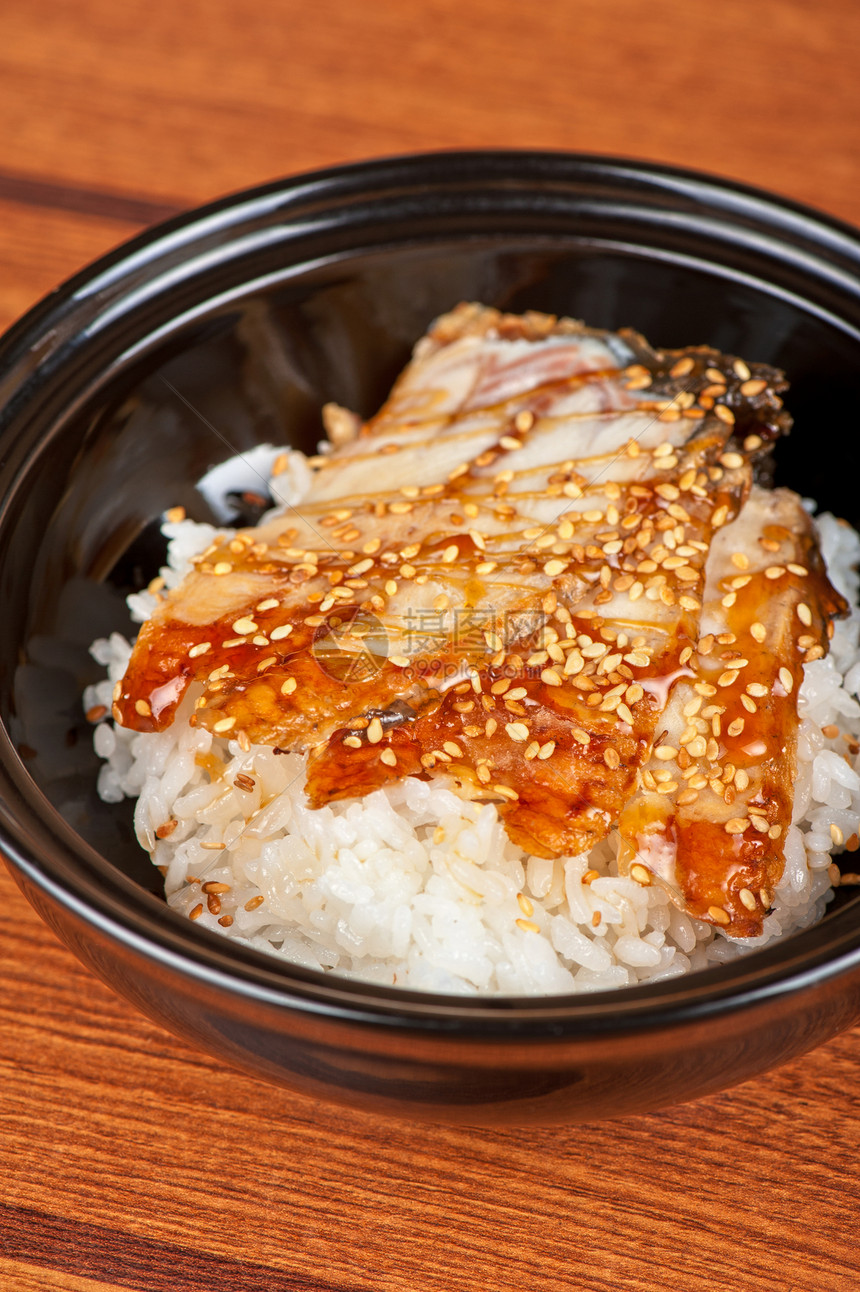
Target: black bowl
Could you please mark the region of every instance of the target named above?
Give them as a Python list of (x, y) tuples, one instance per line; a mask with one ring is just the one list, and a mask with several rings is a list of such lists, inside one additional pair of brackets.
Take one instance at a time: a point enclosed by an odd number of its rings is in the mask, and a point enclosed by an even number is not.
[(855, 473), (840, 463), (834, 429), (852, 423), (860, 359), (860, 238), (848, 227), (767, 195), (689, 172), (587, 156), (499, 151), (390, 159), (303, 176), (236, 196), (152, 230), (91, 267), (33, 309), (0, 345), (0, 716), (0, 841), (16, 879), (41, 914), (87, 965), (159, 1022), (254, 1074), (305, 1092), (395, 1114), (478, 1123), (583, 1120), (642, 1111), (723, 1088), (802, 1052), (860, 1018), (860, 925), (855, 901), (837, 901), (819, 926), (729, 966), (656, 985), (585, 997), (461, 999), (366, 986), (283, 965), (230, 944), (174, 915), (157, 895), (156, 875), (132, 838), (128, 806), (108, 807), (94, 796), (96, 763), (79, 696), (96, 671), (86, 649), (92, 637), (127, 625), (123, 596), (151, 576), (163, 555), (157, 519), (166, 507), (181, 503), (194, 519), (229, 519), (230, 499), (216, 516), (194, 485), (210, 466), (263, 440), (316, 444), (321, 403), (333, 399), (367, 414), (374, 409), (428, 321), (461, 299), (570, 314), (602, 327), (634, 326), (666, 348), (704, 342), (787, 370), (795, 432), (779, 449), (778, 477), (857, 523)]

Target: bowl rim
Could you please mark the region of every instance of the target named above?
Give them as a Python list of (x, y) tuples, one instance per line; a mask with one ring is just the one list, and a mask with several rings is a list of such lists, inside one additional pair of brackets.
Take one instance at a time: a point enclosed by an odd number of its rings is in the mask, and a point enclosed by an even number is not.
[[(829, 937), (814, 936), (822, 924), (727, 965), (632, 988), (542, 997), (445, 995), (343, 979), (299, 968), (190, 925), (143, 891), (69, 828), (32, 780), (4, 727), (0, 733), (0, 846), (18, 879), (127, 950), (237, 997), (361, 1023), (386, 1024), (487, 1036), (515, 1029), (521, 1036), (569, 1036), (673, 1026), (749, 1007), (817, 987), (860, 968), (860, 925), (844, 910), (824, 917)], [(860, 232), (841, 220), (755, 187), (687, 168), (600, 154), (528, 149), (454, 149), (388, 156), (308, 171), (235, 192), (154, 225), (83, 268), (36, 304), (0, 338), (0, 441), (39, 387), (50, 382), (52, 361), (83, 327), (93, 327), (111, 304), (120, 306), (153, 274), (173, 272), (195, 248), (231, 247), (242, 228), (254, 221), (300, 222), (315, 211), (343, 211), (364, 199), (372, 185), (383, 197), (430, 184), (443, 173), (446, 185), (520, 184), (537, 196), (562, 183), (629, 188), (644, 200), (684, 203), (751, 230), (759, 229), (848, 282), (860, 308)], [(0, 500), (0, 529), (8, 497)]]

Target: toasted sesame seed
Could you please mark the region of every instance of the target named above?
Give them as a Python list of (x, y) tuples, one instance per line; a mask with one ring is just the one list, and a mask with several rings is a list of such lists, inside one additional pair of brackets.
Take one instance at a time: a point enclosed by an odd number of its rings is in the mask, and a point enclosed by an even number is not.
[(715, 416), (728, 425), (733, 425), (735, 421), (735, 417), (731, 410), (725, 404), (717, 404), (714, 408), (714, 412)]
[(206, 841), (201, 841), (199, 846), (204, 850), (219, 851), (224, 850), (226, 846), (223, 841), (214, 841), (208, 840)]
[(562, 685), (562, 679), (558, 672), (552, 668), (547, 668), (542, 670), (540, 675), (541, 679), (545, 684), (553, 687)]
[(723, 925), (728, 925), (731, 921), (731, 916), (721, 907), (713, 905), (708, 907), (708, 914), (712, 920)]
[(522, 441), (515, 437), (508, 435), (503, 435), (499, 442), (501, 446), (507, 450), (513, 451), (522, 447)]
[(134, 707), (137, 714), (141, 716), (151, 716), (152, 711), (149, 703), (143, 699), (137, 699), (135, 703)]
[(498, 784), (494, 784), (492, 788), (494, 792), (504, 798), (514, 801), (519, 799), (519, 794), (513, 788)]
[(505, 728), (506, 732), (511, 739), (517, 742), (525, 742), (529, 736), (529, 727), (524, 723), (514, 722), (506, 724)]
[(541, 745), (537, 756), (540, 760), (545, 761), (551, 757), (556, 747), (556, 742), (551, 740)]
[(727, 469), (740, 469), (744, 464), (744, 460), (743, 456), (737, 453), (729, 452), (721, 455), (719, 459), (720, 463)]
[(767, 381), (763, 379), (750, 379), (743, 382), (740, 388), (740, 393), (746, 397), (753, 397), (764, 392), (767, 387)]
[(783, 666), (779, 670), (778, 676), (783, 688), (788, 695), (792, 692), (794, 685), (794, 679), (789, 669)]
[(217, 576), (223, 576), (229, 574), (233, 570), (233, 566), (230, 562), (222, 561), (216, 563), (213, 568), (213, 574)]
[(567, 567), (567, 562), (558, 559), (554, 559), (547, 562), (543, 568), (545, 574), (549, 577), (554, 577), (564, 572)]
[(727, 833), (732, 834), (740, 834), (744, 833), (749, 823), (748, 818), (731, 818), (725, 822), (724, 828)]
[(350, 748), (362, 748), (362, 742), (360, 738), (353, 735), (351, 735), (344, 738), (342, 744)]
[(652, 874), (643, 864), (637, 863), (630, 867), (630, 877), (638, 884), (644, 887), (652, 886)]
[(382, 740), (383, 736), (383, 728), (379, 716), (372, 718), (369, 723), (366, 732), (367, 739), (371, 744), (375, 744)]
[(188, 919), (196, 921), (203, 913), (204, 908), (202, 904), (198, 903), (189, 913)]
[(531, 920), (521, 918), (516, 919), (516, 925), (523, 930), (527, 932), (539, 933), (540, 929), (538, 924)]
[(717, 685), (724, 688), (731, 686), (735, 683), (739, 674), (738, 671), (729, 669), (722, 673), (717, 680)]
[(255, 621), (249, 617), (245, 616), (240, 618), (233, 622), (232, 627), (233, 631), (238, 635), (249, 635), (257, 631), (257, 625)]
[(262, 895), (257, 895), (247, 901), (244, 905), (244, 909), (249, 912), (256, 910), (262, 905), (265, 899)]
[(463, 752), (459, 745), (452, 741), (445, 741), (442, 747), (444, 751), (453, 757), (463, 757)]
[(678, 754), (678, 749), (668, 744), (660, 744), (654, 750), (654, 756), (661, 761), (669, 761), (675, 759)]
[(396, 755), (392, 749), (386, 748), (380, 753), (380, 761), (387, 766), (394, 767), (397, 765), (397, 760)]
[(297, 680), (293, 677), (289, 677), (281, 684), (280, 693), (285, 696), (289, 696), (295, 692), (297, 688)]
[(231, 716), (221, 719), (214, 723), (213, 727), (213, 731), (218, 734), (224, 733), (232, 729), (236, 722), (235, 716)]
[(270, 640), (277, 641), (285, 639), (293, 630), (293, 625), (289, 624), (285, 624), (274, 627), (270, 632)]

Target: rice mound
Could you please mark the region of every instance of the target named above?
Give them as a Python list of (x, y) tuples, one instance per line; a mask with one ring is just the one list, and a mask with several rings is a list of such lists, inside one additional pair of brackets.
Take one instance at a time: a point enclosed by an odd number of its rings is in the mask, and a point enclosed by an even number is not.
[[(617, 874), (612, 836), (586, 854), (553, 861), (528, 855), (509, 841), (495, 807), (464, 801), (438, 781), (408, 778), (364, 797), (311, 811), (304, 800), (304, 758), (257, 745), (244, 752), (236, 742), (187, 725), (197, 693), (188, 693), (172, 726), (160, 734), (139, 734), (104, 721), (94, 730), (95, 751), (104, 759), (97, 788), (104, 801), (136, 798), (134, 822), (138, 840), (164, 874), (167, 901), (174, 910), (225, 937), (308, 968), (377, 983), (443, 993), (533, 995), (588, 992), (658, 981), (736, 958), (818, 921), (832, 893), (831, 853), (856, 846), (860, 808), (860, 611), (858, 605), (860, 538), (851, 527), (825, 514), (816, 520), (830, 579), (852, 604), (851, 617), (836, 623), (829, 655), (806, 665), (799, 700), (798, 762), (793, 822), (785, 840), (785, 870), (760, 937), (736, 940), (678, 910), (660, 886), (643, 887)], [(216, 530), (184, 520), (163, 527), (170, 541), (164, 577), (168, 587), (177, 584), (194, 554), (207, 548)], [(132, 647), (119, 633), (93, 643), (92, 652), (108, 676), (85, 692), (84, 707), (110, 706), (113, 686), (123, 675)], [(277, 492), (301, 493), (303, 455), (292, 453)], [(135, 618), (145, 619), (155, 603), (146, 593), (128, 599)], [(157, 837), (175, 820), (169, 837)]]

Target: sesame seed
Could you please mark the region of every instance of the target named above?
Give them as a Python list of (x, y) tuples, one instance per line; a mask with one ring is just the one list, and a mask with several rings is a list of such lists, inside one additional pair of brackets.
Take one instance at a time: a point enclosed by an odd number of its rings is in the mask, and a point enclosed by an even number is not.
[(727, 833), (735, 835), (744, 833), (749, 823), (748, 818), (731, 818), (725, 822), (724, 828)]
[(545, 574), (549, 577), (554, 577), (564, 572), (567, 567), (567, 562), (558, 559), (554, 559), (547, 562), (543, 568)]
[(392, 749), (386, 748), (380, 753), (380, 761), (384, 764), (391, 767), (395, 767), (397, 763), (396, 755)]
[(189, 912), (189, 920), (197, 920), (203, 913), (203, 905), (199, 903)]
[(735, 420), (734, 415), (730, 409), (725, 404), (717, 404), (714, 409), (714, 413), (717, 418), (728, 425), (734, 425)]
[(248, 635), (257, 631), (257, 625), (255, 621), (248, 617), (241, 617), (232, 623), (232, 630), (239, 635)]
[(545, 684), (553, 687), (562, 685), (562, 678), (556, 670), (551, 668), (547, 668), (542, 670), (540, 675), (541, 679)]
[(794, 679), (789, 669), (783, 666), (779, 670), (779, 680), (787, 695), (792, 692), (794, 684)]
[(743, 382), (740, 388), (740, 393), (746, 397), (753, 397), (764, 392), (767, 387), (767, 381), (763, 379), (751, 379)]
[(711, 905), (708, 909), (708, 914), (713, 921), (723, 925), (727, 925), (731, 922), (731, 918), (727, 912), (721, 907)]
[(669, 761), (675, 759), (678, 754), (678, 750), (673, 746), (666, 744), (660, 744), (654, 750), (654, 756), (661, 761)]
[(551, 740), (543, 744), (540, 748), (537, 756), (540, 760), (545, 761), (551, 757), (556, 747), (556, 742)]
[(357, 576), (362, 574), (373, 568), (374, 560), (367, 558), (351, 566), (348, 570), (348, 574), (352, 576)]
[(522, 441), (513, 436), (506, 435), (501, 437), (499, 442), (501, 446), (507, 450), (513, 451), (522, 447)]
[(213, 575), (222, 576), (231, 573), (233, 567), (231, 563), (223, 561), (215, 564), (213, 568)]
[(444, 751), (453, 757), (463, 757), (463, 750), (453, 741), (445, 741), (442, 746)]
[(740, 469), (744, 464), (744, 460), (743, 456), (737, 453), (729, 452), (721, 455), (719, 459), (720, 463), (727, 469)]
[(356, 736), (351, 735), (344, 738), (342, 744), (350, 748), (361, 748), (362, 742), (360, 738)]
[[(538, 924), (531, 920), (520, 918), (516, 919), (516, 925), (523, 930), (527, 932), (539, 933), (540, 929)], [(500, 787), (493, 787), (497, 789)]]
[(367, 740), (372, 744), (379, 743), (383, 737), (383, 729), (381, 721), (379, 717), (374, 717), (369, 723), (366, 732)]
[(515, 722), (506, 724), (505, 731), (511, 739), (517, 742), (525, 742), (528, 738), (530, 733), (528, 727), (525, 723)]
[(282, 684), (280, 688), (280, 693), (285, 696), (289, 696), (295, 692), (297, 688), (297, 680), (293, 677), (288, 677)]
[(498, 784), (494, 784), (492, 788), (494, 792), (502, 797), (513, 801), (519, 799), (519, 795), (516, 791), (509, 787)]
[(147, 701), (139, 698), (134, 704), (135, 712), (142, 716), (151, 716), (151, 707)]
[(236, 722), (235, 715), (218, 720), (213, 726), (213, 731), (219, 735), (232, 729)]
[(747, 364), (741, 359), (736, 359), (732, 365), (733, 370), (736, 376), (742, 381), (750, 380), (751, 375), (750, 369)]

